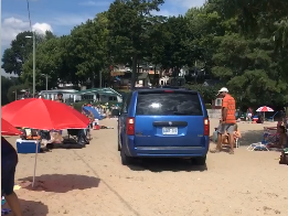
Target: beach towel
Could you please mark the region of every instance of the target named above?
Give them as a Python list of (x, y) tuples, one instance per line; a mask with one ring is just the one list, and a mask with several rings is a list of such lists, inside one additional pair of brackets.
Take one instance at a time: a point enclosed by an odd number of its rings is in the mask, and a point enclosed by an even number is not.
[(247, 147), (247, 150), (250, 151), (269, 151), (269, 150), (266, 145), (266, 144), (261, 143), (263, 142), (259, 142), (257, 143), (253, 143)]
[(218, 131), (214, 131), (213, 133), (212, 140), (214, 143), (217, 143), (218, 139)]

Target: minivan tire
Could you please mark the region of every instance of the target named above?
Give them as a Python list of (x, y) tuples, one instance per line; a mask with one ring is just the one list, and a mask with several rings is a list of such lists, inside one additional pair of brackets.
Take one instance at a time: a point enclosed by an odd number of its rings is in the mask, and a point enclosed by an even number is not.
[(132, 159), (125, 154), (124, 149), (125, 148), (121, 148), (120, 153), (121, 161), (122, 165), (127, 165), (131, 164)]
[(206, 165), (206, 156), (202, 156), (204, 157), (200, 157), (194, 158), (194, 161), (197, 163), (195, 164), (201, 166)]

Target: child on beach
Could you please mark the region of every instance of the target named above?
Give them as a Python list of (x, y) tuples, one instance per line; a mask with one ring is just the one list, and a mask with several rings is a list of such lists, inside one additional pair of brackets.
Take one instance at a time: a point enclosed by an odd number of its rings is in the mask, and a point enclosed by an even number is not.
[[(238, 129), (238, 125), (236, 124), (235, 123), (234, 130), (233, 134), (234, 140), (238, 139), (242, 137), (241, 134), (240, 130)], [(224, 144), (229, 144), (228, 135), (229, 134), (224, 134), (222, 142)]]
[(236, 139), (239, 138), (237, 139), (242, 138), (241, 133), (239, 129), (237, 124), (235, 124), (234, 129), (234, 134), (233, 132), (234, 138), (235, 139)]
[[(241, 138), (242, 136), (237, 124), (235, 124), (234, 129), (233, 136), (235, 140)], [(218, 135), (218, 130), (221, 126), (221, 121), (219, 121), (219, 125), (217, 130), (215, 130), (212, 137), (212, 141), (216, 143), (217, 143)], [(223, 133), (222, 140), (222, 144), (229, 144), (228, 135), (226, 132), (224, 135)]]

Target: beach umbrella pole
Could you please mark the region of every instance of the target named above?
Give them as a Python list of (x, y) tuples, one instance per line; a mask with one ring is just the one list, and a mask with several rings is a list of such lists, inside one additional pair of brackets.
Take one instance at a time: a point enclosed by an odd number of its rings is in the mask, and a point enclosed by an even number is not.
[(36, 174), (37, 162), (38, 150), (39, 146), (39, 142), (37, 140), (36, 147), (35, 159), (34, 166), (34, 171), (33, 175), (32, 188), (36, 187), (35, 186), (35, 180)]

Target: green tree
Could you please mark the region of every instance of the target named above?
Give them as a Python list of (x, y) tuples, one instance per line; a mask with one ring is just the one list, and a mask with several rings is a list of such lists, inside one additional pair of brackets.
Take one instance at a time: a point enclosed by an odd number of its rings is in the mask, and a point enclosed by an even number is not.
[(17, 100), (17, 94), (23, 90), (28, 89), (28, 85), (26, 84), (17, 84), (19, 85), (14, 85), (9, 88), (7, 94), (8, 101), (11, 102), (15, 100)]
[[(58, 80), (61, 76), (61, 68), (63, 64), (62, 60), (62, 55), (63, 51), (60, 38), (53, 37), (43, 42), (37, 46), (36, 53), (36, 72), (35, 70), (36, 76), (36, 87), (38, 90), (45, 89), (46, 81), (46, 76), (48, 76), (49, 84), (50, 88), (52, 87), (56, 87)], [(21, 79), (25, 82), (32, 83), (33, 79), (33, 57), (31, 53), (28, 59), (23, 66), (23, 72), (21, 75)]]
[(189, 9), (185, 15), (189, 26), (189, 31), (193, 33), (194, 38), (191, 42), (192, 50), (194, 50), (194, 54), (195, 58), (194, 66), (199, 69), (205, 68), (205, 72), (209, 74), (212, 79), (214, 75), (210, 72), (213, 66), (213, 61), (212, 59), (218, 45), (216, 41), (214, 40), (215, 36), (223, 35), (225, 31), (223, 29), (222, 24), (223, 18), (219, 15), (217, 11), (211, 9), (210, 4), (207, 4), (202, 7), (198, 8), (193, 8)]
[(159, 34), (159, 36), (155, 38), (151, 37), (150, 41), (153, 59), (157, 60), (160, 65), (165, 69), (173, 68), (176, 72), (186, 65), (190, 66), (194, 65), (195, 57), (194, 46), (192, 42), (194, 38), (194, 33), (189, 31), (188, 21), (186, 17), (180, 16), (176, 17), (174, 16), (168, 18), (163, 22), (154, 30), (153, 34)]
[[(250, 5), (265, 7), (262, 3), (267, 1), (248, 1), (211, 0), (201, 8), (192, 8), (185, 14), (189, 21), (191, 30), (195, 32), (195, 38), (192, 43), (196, 44), (200, 51), (198, 60), (204, 62), (206, 70), (210, 72), (210, 77), (215, 78), (221, 81), (223, 85), (227, 86), (240, 104), (238, 105), (250, 105), (277, 104), (284, 104), (288, 101), (286, 96), (288, 91), (285, 77), (287, 65), (287, 49), (278, 41), (277, 37), (285, 38), (285, 29), (286, 25), (282, 16), (278, 14), (273, 17), (273, 12), (269, 16), (265, 14), (265, 19), (269, 21), (269, 25), (263, 23), (260, 10), (251, 17), (242, 15), (243, 10), (255, 10)], [(253, 26), (254, 20), (259, 26)], [(275, 24), (275, 20), (282, 20), (280, 21)], [(275, 48), (281, 46), (281, 49)], [(273, 35), (276, 35), (273, 40)]]
[(19, 79), (20, 78), (14, 77), (9, 77), (1, 76), (1, 105), (4, 105), (10, 102), (11, 102), (8, 98), (8, 90), (11, 88), (9, 87), (15, 86), (20, 84)]
[(132, 62), (132, 87), (134, 87), (135, 79), (137, 68), (137, 62), (147, 55), (147, 49), (149, 44), (149, 40), (148, 33), (153, 23), (154, 17), (151, 13), (153, 11), (159, 11), (159, 6), (163, 4), (165, 0), (115, 0), (110, 6), (108, 12), (107, 11), (108, 23), (109, 36), (108, 43), (109, 55), (114, 64)]
[(95, 79), (99, 80), (100, 72), (107, 72), (108, 65), (107, 60), (108, 55), (107, 44), (107, 38), (108, 34), (106, 13), (101, 13), (96, 15), (95, 19), (86, 21), (86, 22), (74, 28), (71, 32), (70, 37), (68, 41), (68, 46), (66, 47), (69, 52), (68, 58), (74, 59), (72, 60), (77, 70), (76, 75), (80, 81), (86, 82), (88, 77), (92, 87), (96, 86), (95, 85)]
[[(10, 48), (6, 49), (3, 54), (2, 59), (2, 65), (1, 67), (6, 71), (4, 72), (17, 75), (21, 75), (21, 74), (23, 70), (23, 64), (28, 60), (29, 56), (32, 52), (33, 46), (33, 40), (30, 38), (26, 38), (32, 36), (32, 32), (30, 31), (26, 31), (18, 34), (15, 39), (11, 42), (11, 44)], [(43, 35), (36, 34), (36, 46), (45, 40), (46, 40), (46, 37), (49, 38), (53, 37), (53, 35), (50, 31), (45, 33), (47, 34)]]

